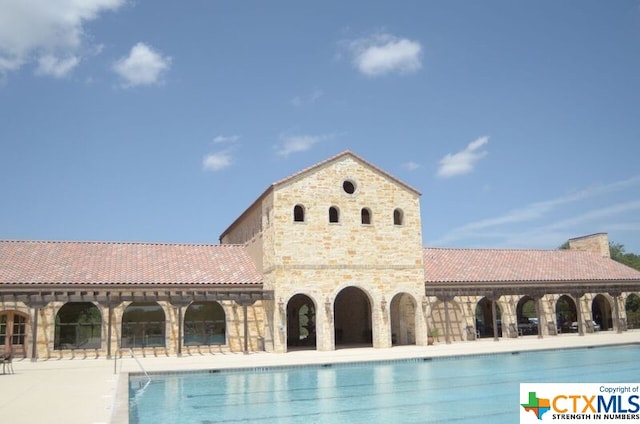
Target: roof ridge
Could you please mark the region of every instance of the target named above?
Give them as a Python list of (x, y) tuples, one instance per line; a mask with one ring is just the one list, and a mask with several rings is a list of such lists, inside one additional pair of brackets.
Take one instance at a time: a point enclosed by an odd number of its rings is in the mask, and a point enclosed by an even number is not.
[(476, 248), (454, 247), (433, 247), (423, 246), (423, 250), (446, 250), (450, 251), (454, 250), (467, 251), (497, 251), (520, 252), (557, 252), (570, 251), (575, 252), (578, 250), (562, 249), (542, 249), (520, 248), (490, 248), (492, 247), (484, 248)]
[(21, 243), (44, 244), (83, 244), (87, 245), (91, 244), (98, 245), (137, 245), (144, 246), (142, 245), (151, 246), (187, 246), (196, 247), (200, 246), (205, 247), (244, 247), (244, 245), (227, 243), (223, 244), (219, 243), (212, 244), (206, 243), (171, 242), (156, 242), (134, 241), (105, 241), (77, 240), (8, 240), (10, 239), (4, 240), (0, 239), (0, 243)]

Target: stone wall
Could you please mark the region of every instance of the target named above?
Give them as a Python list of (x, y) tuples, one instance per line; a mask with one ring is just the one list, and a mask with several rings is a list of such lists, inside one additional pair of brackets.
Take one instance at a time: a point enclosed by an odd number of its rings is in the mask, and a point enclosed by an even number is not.
[(591, 235), (575, 238), (569, 240), (569, 248), (573, 250), (592, 251), (604, 257), (610, 257), (610, 251), (608, 234), (604, 233), (600, 233)]

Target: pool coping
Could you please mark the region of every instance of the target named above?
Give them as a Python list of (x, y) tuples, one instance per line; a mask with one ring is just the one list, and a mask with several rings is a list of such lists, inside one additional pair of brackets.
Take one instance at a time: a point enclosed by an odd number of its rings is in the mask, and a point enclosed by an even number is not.
[[(640, 345), (640, 340), (630, 340), (626, 337), (621, 337), (617, 340), (613, 337), (602, 340), (598, 337), (562, 340), (557, 346), (549, 346), (538, 339), (539, 344), (535, 345), (514, 343), (507, 343), (492, 345), (490, 350), (480, 351), (473, 349), (474, 342), (445, 345), (449, 347), (454, 346), (464, 347), (463, 352), (453, 353), (448, 353), (440, 351), (425, 355), (424, 349), (414, 349), (416, 354), (399, 357), (371, 358), (378, 355), (389, 356), (393, 349), (383, 349), (365, 348), (373, 350), (364, 354), (356, 359), (344, 360), (344, 356), (319, 360), (313, 360), (313, 352), (331, 354), (327, 352), (309, 351), (309, 360), (295, 363), (281, 364), (274, 363), (284, 359), (294, 352), (278, 354), (261, 352), (245, 355), (247, 357), (254, 355), (270, 355), (274, 362), (256, 366), (236, 365), (229, 365), (222, 367), (209, 367), (186, 369), (169, 369), (157, 370), (129, 371), (119, 373), (110, 423), (115, 424), (129, 424), (129, 385), (130, 377), (180, 374), (216, 372), (251, 372), (303, 367), (316, 367), (341, 365), (364, 364), (409, 361), (425, 361), (511, 354), (516, 354), (563, 350), (601, 348), (628, 345)], [(349, 349), (341, 350), (331, 352), (344, 352)], [(384, 355), (384, 351), (388, 351), (389, 355)]]

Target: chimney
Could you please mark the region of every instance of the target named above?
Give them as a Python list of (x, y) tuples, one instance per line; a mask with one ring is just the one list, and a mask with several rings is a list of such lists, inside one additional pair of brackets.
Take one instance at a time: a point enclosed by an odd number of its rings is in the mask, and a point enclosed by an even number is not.
[(607, 233), (599, 233), (595, 234), (569, 239), (569, 250), (578, 250), (594, 252), (604, 257), (610, 257), (610, 251), (608, 235)]

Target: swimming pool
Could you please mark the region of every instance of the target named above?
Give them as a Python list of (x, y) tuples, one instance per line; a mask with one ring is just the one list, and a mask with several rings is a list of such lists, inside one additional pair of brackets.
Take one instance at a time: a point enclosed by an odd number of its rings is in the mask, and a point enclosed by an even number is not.
[(180, 423), (293, 423), (297, 422), (314, 423), (478, 423), (511, 424), (519, 421), (519, 382), (623, 382), (640, 379), (640, 364), (637, 345), (622, 346), (486, 355), (466, 357), (422, 359), (384, 362), (226, 371), (211, 370), (206, 372), (153, 375), (151, 383), (142, 390), (147, 380), (144, 376), (130, 376), (130, 424)]

